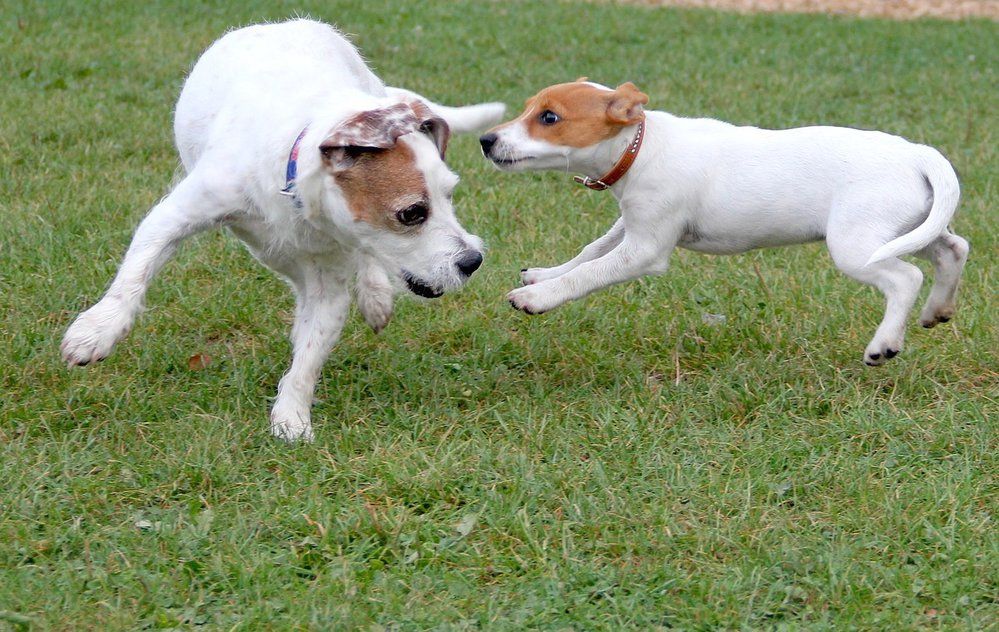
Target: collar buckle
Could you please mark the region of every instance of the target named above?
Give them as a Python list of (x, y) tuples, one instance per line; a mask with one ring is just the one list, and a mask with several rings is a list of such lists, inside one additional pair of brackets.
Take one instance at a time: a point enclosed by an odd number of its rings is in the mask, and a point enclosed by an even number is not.
[(611, 186), (598, 179), (595, 179), (588, 176), (583, 176), (575, 175), (573, 177), (573, 181), (586, 187), (592, 190), (598, 190), (598, 191), (607, 189)]
[(573, 176), (574, 181), (592, 190), (601, 191), (608, 189), (625, 175), (636, 159), (644, 138), (645, 122), (644, 117), (638, 127), (634, 138), (614, 166), (612, 170), (599, 178), (592, 178), (588, 176)]

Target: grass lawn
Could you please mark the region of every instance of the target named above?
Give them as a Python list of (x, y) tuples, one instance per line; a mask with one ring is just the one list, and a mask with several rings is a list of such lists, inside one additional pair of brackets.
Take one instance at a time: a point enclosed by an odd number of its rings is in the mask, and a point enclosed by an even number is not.
[[(0, 2), (0, 479), (0, 628), (420, 629), (424, 628), (995, 629), (999, 620), (997, 434), (999, 379), (996, 210), (999, 206), (999, 24), (987, 21), (898, 23), (817, 16), (745, 16), (587, 3), (356, 0), (337, 2)], [(268, 403), (289, 360), (290, 292), (231, 238), (214, 233), (188, 243), (162, 273), (132, 334), (100, 366), (70, 371), (59, 360), (58, 340), (74, 315), (100, 297), (138, 222), (176, 176), (171, 112), (184, 76), (202, 50), (229, 27), (298, 12), (335, 22), (351, 34), (383, 79), (449, 103), (501, 99), (514, 110), (539, 87), (585, 75), (607, 84), (632, 80), (651, 96), (652, 108), (773, 127), (821, 123), (881, 129), (941, 148), (963, 175), (963, 203), (953, 228), (972, 242), (957, 318), (931, 332), (912, 324), (903, 354), (882, 369), (863, 366), (862, 352), (883, 312), (880, 294), (837, 273), (821, 244), (725, 258), (679, 251), (668, 275), (616, 287), (537, 318), (515, 313), (504, 300), (522, 266), (560, 263), (609, 226), (618, 212), (612, 197), (575, 187), (564, 174), (502, 175), (484, 163), (471, 136), (454, 139), (449, 161), (464, 178), (455, 199), (462, 222), (491, 245), (485, 264), (465, 291), (432, 303), (400, 299), (392, 326), (376, 337), (354, 315), (322, 376), (314, 410), (315, 444), (289, 447), (268, 436)], [(195, 353), (213, 358), (207, 367), (188, 366)]]

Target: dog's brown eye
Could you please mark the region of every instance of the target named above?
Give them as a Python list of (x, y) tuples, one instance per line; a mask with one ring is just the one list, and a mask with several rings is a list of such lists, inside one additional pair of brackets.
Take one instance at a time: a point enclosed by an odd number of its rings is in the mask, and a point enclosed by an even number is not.
[(406, 226), (413, 226), (421, 224), (425, 222), (429, 214), (429, 210), (425, 203), (417, 203), (397, 212), (396, 217), (399, 222)]
[(553, 125), (559, 121), (560, 117), (555, 113), (550, 110), (546, 110), (541, 113), (539, 117), (539, 121), (544, 125)]

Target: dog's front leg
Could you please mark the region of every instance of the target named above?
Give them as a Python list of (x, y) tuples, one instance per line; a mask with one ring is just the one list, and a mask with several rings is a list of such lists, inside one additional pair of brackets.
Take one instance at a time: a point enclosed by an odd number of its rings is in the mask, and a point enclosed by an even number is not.
[(602, 257), (619, 245), (624, 237), (625, 229), (623, 218), (619, 218), (607, 233), (586, 246), (576, 257), (561, 265), (549, 268), (534, 268), (522, 270), (521, 278), (524, 285), (529, 285), (556, 278), (576, 268), (582, 264)]
[(529, 314), (538, 314), (551, 310), (566, 302), (583, 297), (596, 290), (645, 275), (665, 272), (670, 251), (675, 244), (675, 239), (666, 248), (662, 248), (662, 242), (645, 235), (640, 236), (626, 233), (620, 243), (608, 253), (601, 257), (581, 264), (559, 277), (513, 290), (508, 295), (508, 299), (515, 308)]
[(295, 285), (297, 297), (295, 320), (292, 331), (293, 359), (289, 370), (280, 381), (277, 396), (271, 412), (271, 431), (273, 435), (287, 441), (312, 441), (311, 408), (315, 386), (327, 357), (338, 340), (349, 310), (350, 298), (347, 281), (334, 274), (310, 265), (302, 267), (301, 274)]
[(365, 321), (372, 329), (376, 333), (380, 332), (390, 321), (393, 310), (394, 289), (387, 273), (377, 260), (367, 255), (360, 255), (357, 274), (356, 296), (358, 309)]
[(115, 343), (129, 331), (137, 314), (141, 310), (145, 294), (154, 276), (173, 253), (180, 242), (193, 234), (217, 225), (225, 215), (237, 209), (237, 203), (222, 192), (211, 189), (199, 173), (195, 172), (186, 178), (148, 213), (137, 228), (120, 268), (109, 288), (99, 302), (79, 315), (69, 327), (61, 344), (62, 357), (69, 365), (84, 365), (104, 359), (111, 351)]

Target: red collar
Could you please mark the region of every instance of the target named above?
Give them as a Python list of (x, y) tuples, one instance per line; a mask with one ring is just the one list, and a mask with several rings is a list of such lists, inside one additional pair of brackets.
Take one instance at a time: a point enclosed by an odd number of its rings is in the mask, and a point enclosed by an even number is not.
[(618, 161), (610, 171), (602, 177), (595, 179), (585, 176), (573, 176), (574, 181), (585, 186), (590, 189), (598, 191), (606, 190), (624, 176), (636, 159), (643, 141), (645, 125), (644, 119), (639, 123), (635, 137)]

